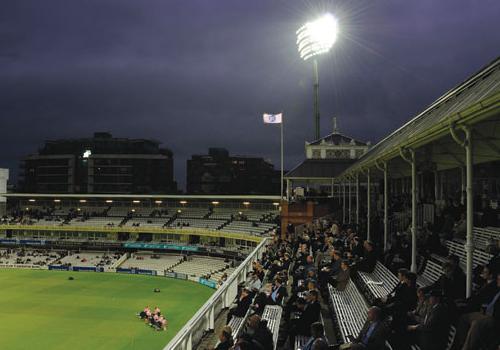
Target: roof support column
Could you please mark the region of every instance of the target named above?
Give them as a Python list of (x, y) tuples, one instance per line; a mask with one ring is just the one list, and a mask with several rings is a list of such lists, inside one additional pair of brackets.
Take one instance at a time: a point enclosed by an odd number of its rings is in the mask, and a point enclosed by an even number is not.
[(462, 140), (459, 138), (456, 132), (456, 125), (452, 124), (450, 128), (450, 132), (453, 139), (461, 146), (465, 148), (466, 158), (466, 209), (466, 222), (467, 228), (465, 249), (467, 253), (466, 289), (466, 297), (469, 298), (472, 293), (472, 277), (473, 253), (474, 249), (473, 240), (473, 155), (472, 134), (471, 130), (466, 126), (460, 126), (460, 128), (464, 134), (464, 139)]
[(464, 205), (466, 200), (466, 167), (462, 167), (460, 168), (461, 174), (461, 204)]
[(290, 191), (291, 181), (290, 179), (286, 179), (286, 200), (289, 201), (290, 199)]
[(417, 271), (417, 244), (416, 240), (417, 220), (417, 171), (416, 166), (415, 151), (411, 148), (406, 149), (400, 148), (400, 154), (403, 159), (411, 165), (411, 186), (412, 208), (412, 218), (411, 233), (412, 237), (411, 262), (411, 272), (416, 273)]
[(332, 178), (331, 181), (331, 195), (333, 201), (334, 195), (334, 178)]
[(388, 251), (387, 250), (388, 232), (388, 194), (389, 190), (388, 177), (388, 170), (387, 161), (384, 161), (381, 167), (377, 162), (377, 166), (384, 174), (384, 216), (383, 220), (384, 226), (384, 235), (383, 242), (384, 252)]
[(359, 228), (359, 173), (356, 173), (356, 224)]
[(345, 181), (343, 178), (342, 183), (342, 190), (343, 194), (342, 197), (343, 197), (342, 201), (343, 205), (343, 209), (342, 213), (343, 213), (342, 219), (342, 223), (343, 225), (345, 224), (347, 220), (346, 219), (346, 190)]
[(371, 181), (370, 170), (368, 167), (367, 172), (367, 227), (367, 240), (370, 240), (371, 236), (370, 228), (371, 212)]
[(352, 192), (351, 181), (351, 177), (349, 177), (348, 180), (348, 191), (349, 195), (348, 202), (348, 223), (351, 224), (352, 218)]
[(439, 177), (438, 172), (436, 169), (434, 172), (434, 194), (435, 198), (434, 203), (435, 205), (438, 200), (439, 200)]

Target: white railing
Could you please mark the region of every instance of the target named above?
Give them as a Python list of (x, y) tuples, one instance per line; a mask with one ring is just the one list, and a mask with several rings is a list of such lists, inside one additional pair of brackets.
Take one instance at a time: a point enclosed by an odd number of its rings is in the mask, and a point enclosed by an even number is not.
[(248, 256), (228, 278), (227, 280), (195, 314), (184, 326), (169, 343), (165, 346), (163, 350), (191, 350), (196, 348), (196, 346), (202, 338), (206, 331), (214, 329), (215, 320), (222, 310), (230, 305), (237, 295), (237, 287), (239, 283), (245, 280), (248, 272), (252, 270), (252, 263), (261, 257), (266, 245), (270, 241), (266, 237)]

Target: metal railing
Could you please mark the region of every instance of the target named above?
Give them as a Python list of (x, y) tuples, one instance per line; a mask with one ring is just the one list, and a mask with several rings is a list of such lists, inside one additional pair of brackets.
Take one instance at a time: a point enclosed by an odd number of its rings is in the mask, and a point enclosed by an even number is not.
[(267, 243), (269, 239), (265, 237), (255, 249), (238, 267), (228, 278), (227, 280), (196, 313), (164, 348), (163, 350), (190, 350), (195, 349), (197, 344), (200, 342), (206, 331), (213, 330), (217, 316), (221, 313), (223, 309), (229, 306), (237, 295), (237, 287), (239, 283), (245, 280), (248, 272), (251, 271), (253, 262), (261, 257)]

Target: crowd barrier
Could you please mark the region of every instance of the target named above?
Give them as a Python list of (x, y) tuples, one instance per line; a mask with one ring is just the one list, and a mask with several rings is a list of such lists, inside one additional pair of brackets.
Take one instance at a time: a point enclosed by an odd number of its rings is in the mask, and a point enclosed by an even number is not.
[(132, 268), (117, 268), (116, 271), (118, 273), (138, 274), (143, 275), (148, 275), (155, 276), (157, 275), (157, 271), (155, 270), (144, 269)]
[(236, 296), (238, 284), (246, 279), (247, 273), (252, 270), (252, 263), (256, 260), (260, 258), (269, 239), (265, 238), (259, 244), (247, 257), (210, 298), (196, 313), (164, 348), (164, 350), (190, 350), (195, 349), (205, 332), (210, 330), (214, 330), (215, 324), (215, 320), (222, 310), (230, 305)]
[(83, 266), (74, 266), (54, 265), (49, 265), (47, 270), (64, 271), (87, 272), (104, 272), (104, 267)]
[(46, 269), (49, 267), (45, 266), (34, 265), (16, 264), (0, 264), (0, 268), (14, 268), (33, 269)]
[(210, 280), (200, 277), (198, 281), (201, 284), (209, 287), (215, 289), (217, 288), (217, 283), (211, 280)]

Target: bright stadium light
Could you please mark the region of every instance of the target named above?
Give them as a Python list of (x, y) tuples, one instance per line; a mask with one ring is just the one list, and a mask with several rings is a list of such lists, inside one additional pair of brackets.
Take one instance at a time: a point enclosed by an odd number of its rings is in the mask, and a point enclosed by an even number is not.
[(33, 199), (29, 199), (29, 202), (35, 202), (37, 200)]
[(133, 200), (133, 203), (137, 204), (140, 203), (140, 200)]
[(333, 15), (329, 14), (325, 14), (316, 20), (305, 24), (297, 30), (297, 44), (300, 57), (305, 60), (313, 58), (314, 78), (314, 83), (313, 87), (314, 91), (314, 105), (313, 114), (315, 127), (314, 140), (318, 140), (320, 137), (320, 123), (319, 100), (319, 87), (318, 64), (316, 56), (329, 52), (337, 39), (338, 29), (337, 21)]
[(84, 199), (80, 199), (79, 202), (81, 203), (85, 203), (88, 202)]
[(214, 205), (218, 205), (220, 203), (217, 201), (212, 201), (213, 206)]
[(250, 202), (246, 201), (247, 202), (243, 202), (243, 205), (247, 206), (250, 205)]
[(162, 201), (160, 200), (156, 200), (155, 203), (158, 204), (162, 204)]
[(182, 199), (179, 203), (183, 205), (187, 204), (187, 201), (183, 200)]
[(297, 43), (300, 56), (305, 60), (306, 60), (317, 55), (323, 54), (328, 52), (336, 41), (338, 30), (338, 26), (337, 21), (333, 15), (329, 14), (326, 14), (316, 20), (305, 24), (296, 32), (297, 36)]

